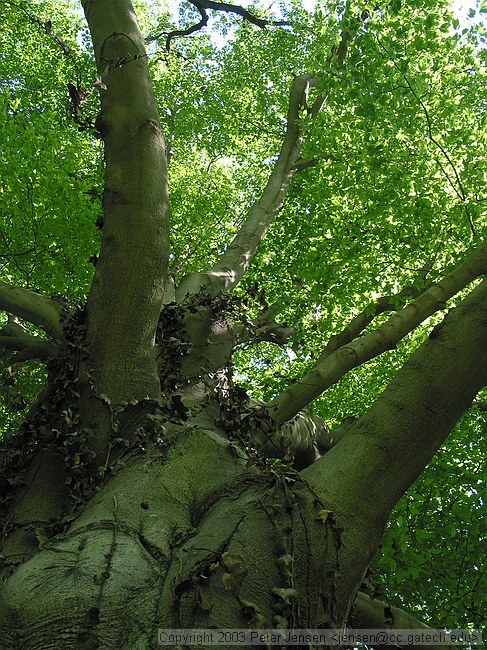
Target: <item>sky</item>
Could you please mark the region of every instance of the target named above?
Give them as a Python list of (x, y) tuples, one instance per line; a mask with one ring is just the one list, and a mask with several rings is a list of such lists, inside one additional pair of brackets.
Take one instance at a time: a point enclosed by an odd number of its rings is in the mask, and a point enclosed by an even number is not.
[[(453, 10), (460, 22), (462, 28), (468, 27), (469, 21), (469, 10), (473, 8), (477, 11), (474, 19), (478, 21), (480, 6), (482, 5), (486, 6), (487, 0), (484, 1), (480, 0), (454, 0), (452, 4)], [(174, 18), (175, 22), (178, 22), (178, 13), (179, 3), (174, 3), (169, 0), (168, 4)], [(313, 10), (318, 0), (301, 0), (302, 6), (309, 10)], [(233, 4), (238, 4), (243, 7), (247, 7), (252, 4), (255, 0), (234, 0)], [(272, 10), (273, 1), (265, 6), (271, 10)], [(483, 17), (485, 22), (487, 23), (487, 14), (483, 13)], [(211, 12), (208, 12), (211, 21)]]

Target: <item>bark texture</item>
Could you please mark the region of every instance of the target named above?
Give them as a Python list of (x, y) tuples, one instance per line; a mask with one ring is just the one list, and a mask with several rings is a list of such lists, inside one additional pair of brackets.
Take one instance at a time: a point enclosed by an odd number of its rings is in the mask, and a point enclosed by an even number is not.
[(332, 522), (315, 517), (320, 508), (314, 493), (296, 474), (246, 463), (245, 454), (229, 444), (227, 434), (216, 427), (207, 412), (188, 419), (184, 426), (166, 422), (165, 444), (127, 455), (112, 478), (91, 498), (67, 530), (48, 540), (31, 558), (22, 564), (7, 582), (0, 596), (0, 628), (3, 632), (3, 648), (156, 648), (158, 627), (246, 627), (260, 624), (269, 627), (284, 623), (292, 627), (314, 626), (318, 623), (339, 625), (343, 613), (333, 598), (336, 571), (337, 533)]
[[(431, 334), (362, 418), (334, 434), (304, 407), (350, 369), (389, 348), (487, 269), (485, 243), (451, 274), (421, 294), (374, 332), (356, 339), (368, 322), (365, 314), (334, 340), (308, 374), (267, 405), (254, 402), (232, 383), (230, 368), (236, 336), (228, 295), (242, 277), (284, 202), (293, 174), (305, 165), (299, 154), (305, 132), (299, 118), (304, 111), (313, 122), (327, 97), (314, 91), (315, 75), (299, 75), (292, 83), (284, 141), (268, 183), (233, 241), (213, 268), (189, 275), (164, 295), (168, 253), (166, 153), (141, 35), (131, 3), (126, 0), (84, 0), (83, 5), (93, 41), (102, 99), (97, 126), (105, 142), (104, 220), (102, 246), (87, 306), (70, 312), (51, 299), (0, 283), (0, 308), (41, 328), (51, 340), (38, 339), (12, 319), (0, 337), (1, 346), (48, 359), (49, 380), (16, 437), (2, 447), (3, 480), (1, 545), (0, 632), (2, 650), (89, 649), (145, 650), (157, 646), (157, 628), (294, 628), (341, 627), (359, 614), (375, 621), (376, 607), (363, 598), (350, 610), (394, 504), (420, 473), (487, 379), (487, 281), (482, 282)], [(333, 57), (342, 65), (351, 35), (344, 31)], [(315, 462), (317, 446), (328, 453)], [(264, 456), (280, 457), (282, 463), (269, 462)], [(385, 300), (376, 310), (390, 308)]]
[[(59, 460), (54, 449), (32, 463), (28, 477), (35, 477), (38, 489), (17, 501), (11, 531), (4, 544), (5, 573), (13, 572), (0, 592), (0, 622), (5, 648), (154, 648), (158, 628), (241, 627), (340, 627), (346, 624), (367, 565), (374, 554), (391, 508), (432, 456), (480, 386), (487, 380), (487, 282), (481, 283), (420, 348), (370, 409), (325, 456), (300, 473), (289, 468), (266, 463), (252, 448), (254, 439), (265, 435), (270, 421), (230, 395), (215, 400), (213, 388), (201, 399), (195, 378), (185, 393), (166, 391), (166, 401), (144, 401), (122, 411), (109, 452), (105, 475), (78, 496), (74, 487), (65, 494), (65, 473), (58, 476), (58, 488), (52, 475)], [(58, 528), (51, 528), (56, 515)], [(128, 447), (120, 441), (132, 440)]]
[(101, 250), (88, 303), (88, 341), (96, 391), (118, 403), (147, 396), (158, 397), (159, 389), (155, 359), (154, 339), (163, 297), (165, 272), (168, 252), (167, 199), (167, 176), (165, 146), (148, 69), (143, 37), (139, 30), (132, 6), (127, 0), (87, 0), (83, 5), (91, 34), (99, 73), (106, 89), (100, 89), (101, 111), (97, 123), (105, 144), (105, 184), (103, 196), (104, 224)]

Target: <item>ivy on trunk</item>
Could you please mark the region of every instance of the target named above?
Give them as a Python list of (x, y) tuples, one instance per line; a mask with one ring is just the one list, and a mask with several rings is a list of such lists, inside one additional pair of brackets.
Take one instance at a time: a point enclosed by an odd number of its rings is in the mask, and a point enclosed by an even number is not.
[[(482, 172), (478, 171), (486, 133), (479, 126), (485, 97), (476, 27), (462, 33), (447, 3), (327, 6), (327, 12), (283, 5), (280, 16), (221, 2), (190, 2), (175, 25), (173, 15), (153, 7), (136, 13), (129, 0), (83, 0), (92, 51), (78, 13), (51, 4), (52, 18), (39, 17), (33, 7), (6, 1), (0, 10), (9, 26), (1, 37), (13, 63), (1, 62), (0, 108), (6, 131), (2, 194), (4, 279), (0, 282), (1, 346), (4, 351), (4, 407), (12, 427), (2, 437), (0, 628), (3, 648), (152, 648), (160, 628), (274, 628), (411, 627), (478, 624), (481, 598), (472, 594), (468, 621), (455, 610), (439, 617), (402, 609), (398, 548), (411, 558), (416, 533), (394, 509), (454, 431), (462, 431), (464, 449), (482, 435), (482, 390), (487, 382), (487, 260)], [(476, 522), (478, 470), (472, 470), (458, 516), (472, 503), (469, 522)], [(378, 590), (381, 557), (394, 561), (398, 578)], [(47, 54), (55, 58), (57, 74), (43, 64), (36, 78), (30, 68)], [(210, 15), (228, 44), (205, 36)], [(426, 500), (407, 496), (411, 522)], [(26, 136), (22, 166), (13, 136)], [(44, 154), (53, 157), (46, 169), (38, 163)], [(26, 45), (18, 49), (15, 27)], [(470, 425), (456, 426), (466, 413)], [(387, 548), (387, 534), (399, 529)]]

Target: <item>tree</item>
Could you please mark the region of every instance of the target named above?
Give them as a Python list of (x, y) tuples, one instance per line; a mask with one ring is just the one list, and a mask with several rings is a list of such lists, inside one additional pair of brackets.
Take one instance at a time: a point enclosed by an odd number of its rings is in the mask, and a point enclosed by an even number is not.
[[(485, 54), (482, 22), (464, 28), (445, 3), (333, 3), (308, 11), (296, 3), (283, 3), (279, 14), (206, 0), (181, 3), (179, 21), (155, 2), (132, 7), (128, 0), (82, 1), (95, 57), (75, 6), (41, 5), (7, 1), (0, 4), (3, 19), (0, 101), (2, 116), (2, 272), (0, 306), (5, 316), (0, 342), (5, 351), (4, 394), (2, 572), (0, 619), (3, 648), (149, 648), (157, 645), (157, 628), (412, 627), (429, 624), (480, 625), (484, 568), (473, 540), (480, 530), (481, 460), (486, 438), (482, 388), (487, 380), (487, 299), (483, 152), (485, 148)], [(438, 554), (452, 560), (443, 585), (437, 583)], [(205, 30), (210, 17), (220, 40)]]

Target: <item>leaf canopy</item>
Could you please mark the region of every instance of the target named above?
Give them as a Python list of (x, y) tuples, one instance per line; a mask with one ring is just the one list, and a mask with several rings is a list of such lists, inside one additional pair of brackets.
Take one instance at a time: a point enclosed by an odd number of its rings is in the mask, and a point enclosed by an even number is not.
[[(263, 189), (283, 139), (290, 83), (297, 74), (312, 70), (320, 80), (313, 92), (326, 92), (326, 105), (314, 123), (303, 113), (300, 118), (306, 133), (302, 168), (296, 173), (285, 204), (238, 289), (242, 318), (255, 318), (265, 305), (274, 309), (278, 321), (296, 330), (287, 348), (267, 342), (242, 344), (234, 355), (235, 375), (255, 398), (269, 399), (308, 370), (328, 339), (379, 297), (397, 294), (401, 288), (418, 282), (424, 268), (432, 282), (454, 268), (485, 238), (486, 230), (487, 61), (485, 7), (460, 19), (446, 1), (392, 3), (318, 3), (312, 12), (297, 2), (282, 2), (275, 16), (294, 25), (261, 29), (226, 13), (213, 14), (209, 29), (173, 41), (167, 53), (164, 33), (195, 23), (199, 14), (182, 3), (176, 18), (164, 2), (135, 3), (141, 26), (148, 38), (149, 63), (170, 154), (171, 272), (177, 280), (189, 272), (203, 270), (214, 264), (240, 227), (249, 208)], [(3, 281), (82, 303), (89, 290), (100, 237), (96, 225), (101, 209), (103, 150), (94, 126), (97, 110), (96, 70), (76, 2), (19, 2), (0, 3), (0, 261)], [(374, 579), (383, 579), (387, 596), (418, 613), (435, 612), (438, 622), (447, 627), (480, 626), (485, 600), (485, 565), (477, 553), (485, 538), (481, 515), (485, 494), (486, 414), (471, 408), (436, 458), (396, 507), (374, 565)], [(436, 321), (434, 316), (389, 352), (350, 373), (315, 402), (315, 411), (336, 427), (346, 417), (362, 415)], [(0, 403), (6, 427), (17, 421), (27, 405), (18, 395), (34, 396), (44, 378), (43, 371), (32, 362), (12, 370)], [(330, 69), (329, 55), (338, 42), (341, 28), (353, 34), (345, 64)], [(79, 116), (67, 93), (68, 83), (85, 93)]]

